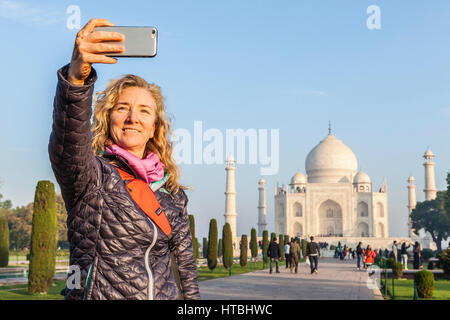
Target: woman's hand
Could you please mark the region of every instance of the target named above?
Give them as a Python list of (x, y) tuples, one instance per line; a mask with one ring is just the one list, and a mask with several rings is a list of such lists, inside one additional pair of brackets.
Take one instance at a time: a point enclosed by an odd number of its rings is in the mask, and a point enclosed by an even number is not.
[(104, 53), (120, 53), (124, 51), (124, 45), (109, 43), (103, 43), (109, 41), (124, 41), (124, 35), (116, 32), (98, 31), (94, 32), (94, 28), (105, 26), (115, 26), (112, 23), (104, 19), (91, 19), (78, 33), (76, 38), (73, 52), (68, 72), (68, 81), (76, 85), (83, 85), (85, 80), (89, 75), (91, 71), (91, 63), (99, 63), (114, 64), (118, 60), (111, 57), (107, 57)]

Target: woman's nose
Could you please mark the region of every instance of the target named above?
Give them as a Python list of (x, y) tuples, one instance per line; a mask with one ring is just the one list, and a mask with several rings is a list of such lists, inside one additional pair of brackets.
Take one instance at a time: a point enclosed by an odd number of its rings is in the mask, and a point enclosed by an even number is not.
[(127, 120), (128, 121), (134, 123), (138, 122), (137, 113), (131, 108), (128, 115)]

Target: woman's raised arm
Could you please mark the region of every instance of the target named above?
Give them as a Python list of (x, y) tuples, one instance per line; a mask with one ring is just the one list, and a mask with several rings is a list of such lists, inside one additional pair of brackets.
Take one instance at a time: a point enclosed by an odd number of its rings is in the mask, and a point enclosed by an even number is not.
[(92, 19), (77, 35), (70, 64), (58, 70), (58, 81), (54, 101), (53, 122), (49, 145), (49, 155), (53, 171), (59, 184), (68, 209), (72, 208), (89, 187), (95, 187), (98, 177), (95, 163), (95, 159), (91, 145), (91, 126), (90, 121), (92, 113), (92, 101), (94, 85), (97, 78), (95, 70), (91, 67), (92, 63), (114, 63), (118, 60), (106, 56), (100, 53), (113, 52), (119, 52), (123, 50), (122, 45), (102, 43), (104, 41), (117, 41), (123, 39), (123, 35), (114, 32), (92, 31), (99, 26), (109, 26), (113, 24), (103, 19)]

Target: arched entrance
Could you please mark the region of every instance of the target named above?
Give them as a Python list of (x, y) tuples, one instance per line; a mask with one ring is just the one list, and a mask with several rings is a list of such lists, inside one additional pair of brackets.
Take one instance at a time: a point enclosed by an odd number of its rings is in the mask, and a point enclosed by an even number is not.
[(319, 210), (319, 234), (323, 236), (342, 236), (343, 231), (342, 210), (340, 205), (336, 202), (332, 200), (326, 200), (320, 205)]
[(298, 223), (295, 223), (294, 226), (293, 234), (298, 237), (302, 237), (303, 235), (303, 229), (302, 224)]
[(357, 236), (364, 237), (368, 237), (369, 235), (369, 227), (367, 223), (363, 222), (360, 222), (357, 228)]

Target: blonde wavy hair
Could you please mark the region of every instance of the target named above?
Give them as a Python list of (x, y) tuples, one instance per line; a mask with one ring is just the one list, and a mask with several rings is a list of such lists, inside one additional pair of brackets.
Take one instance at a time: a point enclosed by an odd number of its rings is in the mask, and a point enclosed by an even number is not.
[(178, 182), (180, 175), (180, 170), (172, 158), (173, 143), (168, 139), (172, 132), (171, 120), (165, 112), (165, 105), (163, 96), (160, 87), (154, 84), (151, 84), (139, 76), (129, 74), (117, 79), (111, 81), (104, 91), (97, 92), (95, 97), (94, 108), (94, 117), (91, 130), (93, 135), (92, 146), (95, 154), (101, 153), (108, 146), (114, 143), (110, 135), (110, 114), (120, 95), (123, 90), (129, 87), (136, 87), (146, 89), (151, 94), (155, 101), (157, 106), (156, 111), (155, 130), (153, 138), (148, 140), (145, 151), (150, 151), (156, 153), (161, 160), (168, 175), (166, 183), (166, 187), (171, 194), (176, 194), (180, 188), (187, 189)]

